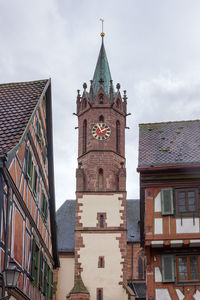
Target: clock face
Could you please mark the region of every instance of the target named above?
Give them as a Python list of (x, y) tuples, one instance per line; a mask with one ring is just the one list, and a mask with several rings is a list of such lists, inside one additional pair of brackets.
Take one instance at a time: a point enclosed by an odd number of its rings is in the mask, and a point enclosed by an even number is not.
[(111, 134), (111, 130), (109, 126), (104, 123), (97, 123), (93, 126), (92, 130), (92, 134), (95, 139), (100, 140), (104, 140), (108, 138), (109, 138), (110, 134)]

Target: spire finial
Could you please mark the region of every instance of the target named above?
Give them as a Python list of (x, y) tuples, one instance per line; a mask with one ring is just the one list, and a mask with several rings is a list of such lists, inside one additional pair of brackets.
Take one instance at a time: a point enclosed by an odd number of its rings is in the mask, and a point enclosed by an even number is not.
[(100, 18), (100, 20), (102, 23), (102, 30), (101, 34), (100, 34), (102, 38), (106, 35), (105, 34), (103, 31), (103, 25), (104, 19), (102, 18)]

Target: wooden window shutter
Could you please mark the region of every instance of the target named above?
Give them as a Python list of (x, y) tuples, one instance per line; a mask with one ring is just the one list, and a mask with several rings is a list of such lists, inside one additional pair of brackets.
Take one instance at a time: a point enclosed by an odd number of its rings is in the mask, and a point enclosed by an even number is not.
[(35, 272), (36, 256), (36, 244), (34, 238), (32, 241), (32, 258), (31, 271), (31, 275), (33, 279), (34, 282), (35, 280), (35, 274), (36, 276)]
[(32, 170), (33, 166), (32, 161), (32, 155), (30, 149), (27, 149), (26, 160), (26, 173), (29, 178), (30, 179), (32, 175)]
[(53, 298), (54, 287), (53, 280), (53, 272), (54, 271), (50, 270), (50, 279), (51, 277), (50, 282), (50, 298), (49, 296), (50, 300), (54, 299)]
[(40, 252), (40, 261), (39, 276), (39, 287), (42, 291), (43, 289), (43, 255), (41, 250)]
[(165, 282), (173, 282), (175, 281), (175, 277), (174, 260), (174, 256), (172, 255), (162, 255), (162, 281)]
[(162, 215), (172, 215), (174, 213), (173, 196), (173, 189), (171, 188), (167, 188), (165, 189), (161, 189), (161, 201)]

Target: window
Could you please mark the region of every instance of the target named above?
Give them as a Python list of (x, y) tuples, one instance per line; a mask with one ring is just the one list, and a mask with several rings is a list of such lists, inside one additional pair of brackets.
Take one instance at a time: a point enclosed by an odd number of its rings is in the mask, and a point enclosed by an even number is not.
[(138, 279), (143, 279), (144, 278), (143, 269), (143, 259), (140, 257), (139, 256), (138, 263)]
[(32, 245), (32, 262), (31, 267), (32, 265), (31, 273), (33, 280), (33, 281), (36, 286), (38, 285), (39, 263), (39, 249), (34, 239), (33, 238)]
[(193, 214), (198, 212), (198, 189), (196, 188), (188, 188), (186, 189), (177, 189), (175, 190), (176, 204), (176, 211), (178, 215), (193, 215)]
[(103, 300), (103, 289), (101, 288), (97, 288), (97, 300)]
[(30, 148), (28, 148), (26, 154), (26, 174), (28, 177), (30, 181), (32, 177), (33, 162), (32, 161), (32, 154)]
[(83, 125), (83, 153), (86, 153), (87, 149), (87, 122), (88, 121), (84, 120)]
[(104, 258), (103, 256), (100, 256), (98, 262), (98, 268), (104, 268), (105, 267), (105, 263)]
[(196, 256), (190, 255), (192, 256), (179, 256), (176, 258), (177, 270), (177, 279), (179, 282), (192, 281), (199, 281), (200, 279), (200, 256)]
[(103, 190), (103, 169), (101, 168), (99, 169), (98, 180), (99, 190)]
[(99, 120), (99, 122), (104, 122), (104, 116), (102, 115), (100, 115)]
[(104, 103), (104, 99), (103, 94), (100, 94), (99, 97), (99, 104), (103, 104)]
[(100, 216), (100, 228), (104, 228), (104, 215), (102, 213)]
[(42, 134), (40, 121), (37, 119), (36, 122), (36, 133), (38, 141), (40, 142), (42, 138)]
[(43, 218), (45, 222), (47, 221), (48, 213), (48, 205), (47, 200), (43, 191), (42, 191), (41, 206), (41, 210)]
[(34, 193), (35, 195), (37, 191), (37, 182), (38, 178), (37, 173), (35, 166), (34, 165), (33, 170), (32, 185), (32, 189)]
[(43, 267), (44, 269), (43, 256), (42, 251), (40, 251), (40, 264), (39, 271), (40, 269), (39, 276), (39, 286), (40, 290), (43, 290), (43, 281), (44, 271)]
[(120, 123), (118, 120), (116, 123), (116, 152), (119, 153), (120, 153)]
[(178, 255), (177, 254), (176, 259), (174, 255), (162, 255), (162, 281), (165, 282), (174, 282), (175, 280), (175, 269), (174, 267), (176, 263), (177, 282), (198, 281), (200, 281), (200, 255)]
[(173, 198), (173, 189), (171, 188), (164, 188), (166, 189), (161, 189), (161, 203), (162, 211), (162, 215), (170, 215), (174, 213)]

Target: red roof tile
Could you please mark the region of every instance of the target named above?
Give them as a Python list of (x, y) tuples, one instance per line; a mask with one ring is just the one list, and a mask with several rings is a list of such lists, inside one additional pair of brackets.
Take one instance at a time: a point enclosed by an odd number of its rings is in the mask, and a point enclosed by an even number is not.
[(49, 80), (42, 80), (38, 81), (1, 84), (0, 87), (0, 154), (8, 153), (13, 147), (17, 145), (26, 127), (28, 122), (39, 99), (48, 81)]

